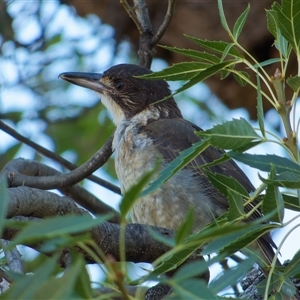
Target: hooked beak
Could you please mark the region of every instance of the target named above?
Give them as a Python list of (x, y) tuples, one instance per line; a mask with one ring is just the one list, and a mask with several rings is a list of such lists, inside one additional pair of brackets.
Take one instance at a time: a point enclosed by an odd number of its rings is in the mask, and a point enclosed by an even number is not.
[(67, 72), (59, 74), (59, 78), (60, 78), (76, 85), (86, 88), (90, 89), (97, 92), (102, 93), (105, 88), (105, 87), (100, 81), (101, 77), (102, 78), (103, 74), (92, 73), (78, 72)]

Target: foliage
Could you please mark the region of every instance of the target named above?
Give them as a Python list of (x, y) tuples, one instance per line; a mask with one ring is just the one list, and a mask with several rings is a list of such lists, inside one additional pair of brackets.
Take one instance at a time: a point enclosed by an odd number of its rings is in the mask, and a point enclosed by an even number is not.
[[(300, 23), (300, 3), (296, 0), (283, 0), (281, 5), (276, 1), (267, 13), (268, 29), (273, 34), (279, 58), (259, 62), (237, 42), (247, 18), (250, 6), (238, 17), (231, 31), (224, 15), (222, 0), (218, 0), (221, 22), (232, 42), (212, 41), (186, 36), (205, 51), (162, 47), (180, 53), (197, 61), (178, 63), (164, 70), (144, 76), (149, 79), (160, 78), (168, 80), (183, 80), (187, 81), (175, 92), (178, 93), (215, 74), (221, 74), (221, 78), (233, 75), (240, 85), (251, 84), (257, 91), (257, 101), (259, 128), (253, 128), (245, 119), (236, 119), (197, 133), (203, 141), (184, 151), (146, 188), (152, 173), (146, 174), (137, 185), (124, 196), (120, 206), (122, 221), (120, 252), (124, 258), (124, 234), (125, 214), (140, 194), (144, 195), (156, 189), (210, 145), (229, 151), (219, 160), (201, 167), (213, 184), (229, 198), (229, 211), (199, 232), (189, 235), (193, 219), (193, 212), (189, 211), (186, 219), (172, 239), (168, 239), (153, 232), (155, 238), (171, 246), (171, 250), (160, 257), (153, 263), (153, 270), (133, 280), (128, 271), (129, 265), (112, 261), (99, 250), (92, 250), (93, 242), (91, 237), (80, 233), (84, 230), (104, 222), (108, 216), (104, 216), (94, 219), (88, 216), (55, 217), (45, 221), (42, 225), (12, 222), (4, 218), (7, 205), (4, 183), (0, 185), (1, 204), (0, 215), (0, 231), (6, 226), (15, 226), (22, 229), (11, 245), (22, 243), (40, 242), (45, 252), (55, 252), (75, 245), (84, 249), (103, 267), (107, 279), (100, 283), (112, 289), (112, 294), (121, 294), (127, 299), (131, 299), (123, 287), (127, 284), (140, 284), (150, 280), (156, 280), (173, 286), (173, 293), (167, 299), (212, 299), (244, 277), (257, 259), (257, 253), (252, 253), (235, 267), (224, 270), (220, 276), (212, 280), (209, 287), (199, 276), (214, 264), (222, 261), (242, 248), (246, 247), (267, 232), (289, 225), (283, 221), (284, 208), (300, 211), (299, 177), (300, 172), (298, 142), (299, 121), (296, 114), (296, 103), (300, 88), (300, 40), (299, 31), (293, 29)], [(36, 258), (37, 263), (32, 276), (10, 273), (15, 283), (0, 299), (71, 298), (93, 298), (104, 299), (92, 286), (92, 280), (85, 268), (82, 258), (77, 253), (72, 253), (72, 264), (66, 271), (56, 266), (57, 255), (50, 258)], [(236, 180), (209, 172), (208, 167), (232, 158), (269, 174), (267, 178), (261, 176), (261, 185), (250, 196)], [(276, 266), (276, 261), (282, 242), (270, 267), (268, 277), (262, 289), (266, 299), (270, 290), (274, 289), (276, 293), (290, 296), (296, 289), (290, 284), (290, 276), (299, 277), (299, 251), (292, 259), (288, 266), (280, 267)], [(278, 112), (284, 125), (286, 137), (283, 139), (267, 131), (264, 124), (262, 98), (270, 102)], [(243, 152), (263, 143), (273, 143), (280, 144), (286, 152), (286, 158), (275, 155), (256, 155)], [(208, 255), (209, 259), (192, 264), (187, 264), (175, 271), (175, 275), (170, 280), (162, 275), (177, 268), (194, 252), (205, 244), (203, 254)], [(246, 213), (243, 206), (247, 203), (255, 203), (256, 208), (262, 209), (265, 216), (264, 221), (273, 221), (263, 223), (256, 221), (241, 224), (240, 221), (248, 218), (255, 210)], [(295, 53), (299, 60), (298, 74), (286, 74), (289, 57)], [(272, 77), (266, 73), (263, 66), (276, 63), (280, 65)], [(92, 133), (91, 141), (99, 134), (93, 127), (91, 116), (87, 132)], [(288, 101), (285, 97), (285, 82), (293, 91), (293, 96)], [(257, 82), (250, 81), (249, 72), (254, 72), (257, 76)], [(63, 144), (64, 134), (58, 150), (62, 152), (66, 149)], [(45, 118), (47, 107), (37, 112)], [(246, 65), (245, 71), (237, 70), (236, 65)], [(66, 120), (59, 128), (72, 126)], [(52, 135), (54, 129), (50, 123), (47, 131)], [(261, 91), (261, 82), (266, 87), (268, 92)], [(95, 116), (99, 114), (99, 109), (89, 112)], [(81, 125), (79, 121), (74, 132), (80, 131)], [(76, 138), (70, 136), (70, 141), (78, 142)], [(17, 150), (11, 148), (12, 154)], [(57, 37), (50, 43), (55, 43)], [(140, 295), (139, 288), (136, 295)]]

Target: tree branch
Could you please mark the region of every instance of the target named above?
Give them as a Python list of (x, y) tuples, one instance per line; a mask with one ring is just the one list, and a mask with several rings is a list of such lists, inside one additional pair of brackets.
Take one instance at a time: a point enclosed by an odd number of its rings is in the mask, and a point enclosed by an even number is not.
[(169, 26), (169, 25), (174, 14), (176, 0), (168, 0), (168, 6), (166, 14), (163, 22), (157, 31), (157, 32), (153, 38), (152, 39), (152, 44), (155, 45), (157, 44), (164, 34)]
[[(0, 120), (0, 129), (15, 138), (19, 141), (31, 147), (44, 156), (52, 159), (71, 171), (79, 167), (73, 164), (62, 157), (51, 151), (35, 143), (29, 139), (20, 134), (12, 128)], [(87, 178), (96, 183), (118, 194), (121, 194), (120, 188), (94, 175), (89, 175)], [(112, 136), (106, 141), (106, 144), (99, 150), (103, 149), (102, 153), (103, 157), (98, 158), (104, 160), (103, 165), (111, 155), (112, 151), (111, 150)]]

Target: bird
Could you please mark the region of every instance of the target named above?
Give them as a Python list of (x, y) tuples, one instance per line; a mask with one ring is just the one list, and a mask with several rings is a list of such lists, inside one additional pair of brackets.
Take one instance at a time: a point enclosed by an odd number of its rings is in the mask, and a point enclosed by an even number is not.
[[(182, 114), (172, 95), (168, 83), (163, 79), (149, 80), (136, 77), (151, 73), (149, 69), (132, 64), (120, 64), (111, 67), (103, 73), (66, 72), (59, 75), (60, 78), (74, 84), (94, 91), (100, 95), (101, 101), (111, 115), (116, 128), (114, 134), (112, 146), (115, 153), (115, 168), (120, 184), (122, 194), (129, 190), (147, 171), (152, 170), (159, 159), (163, 169), (183, 151), (202, 139), (194, 133), (202, 130), (198, 126), (184, 119)], [(155, 191), (137, 200), (130, 211), (132, 222), (157, 226), (173, 230), (177, 230), (184, 220), (190, 208), (194, 210), (194, 223), (193, 232), (201, 229), (228, 210), (228, 201), (225, 195), (214, 187), (200, 167), (221, 157), (225, 151), (210, 146), (185, 167), (173, 176)], [(236, 179), (249, 193), (255, 191), (254, 187), (246, 175), (232, 159), (209, 168), (211, 172), (222, 174)], [(276, 247), (269, 233), (257, 239), (257, 243), (266, 262), (270, 264), (274, 257), (274, 251)], [(254, 220), (262, 217), (261, 211), (257, 211), (248, 218)], [(245, 211), (249, 212), (254, 207), (250, 204), (245, 206)], [(168, 98), (162, 102), (158, 100)]]

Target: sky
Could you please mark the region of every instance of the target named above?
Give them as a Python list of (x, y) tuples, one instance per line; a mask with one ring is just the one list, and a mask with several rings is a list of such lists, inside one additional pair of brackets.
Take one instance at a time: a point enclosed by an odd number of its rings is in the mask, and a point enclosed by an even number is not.
[[(45, 69), (42, 75), (42, 80), (50, 81), (55, 83), (59, 81), (58, 76), (61, 72), (76, 71), (102, 72), (110, 66), (115, 64), (132, 61), (129, 44), (125, 42), (121, 44), (115, 56), (113, 50), (115, 46), (113, 38), (114, 30), (110, 26), (103, 24), (97, 16), (90, 15), (87, 20), (74, 16), (72, 9), (65, 5), (59, 5), (59, 1), (43, 1), (41, 7), (41, 20), (47, 24), (45, 32), (46, 38), (50, 40), (61, 34), (63, 41), (47, 48), (46, 53), (22, 48), (16, 49), (12, 42), (7, 42), (2, 45), (3, 55), (0, 59), (0, 97), (0, 112), (13, 112), (16, 108), (26, 116), (34, 116), (37, 104), (36, 97), (29, 88), (21, 84), (15, 84), (23, 77), (31, 76), (36, 70), (39, 63), (45, 64)], [(212, 93), (205, 84), (201, 83), (184, 92), (190, 97), (203, 101), (209, 100), (211, 106), (219, 118), (213, 121), (206, 114), (199, 114), (199, 109), (197, 105), (191, 102), (185, 102), (181, 100), (182, 96), (176, 97), (179, 106), (185, 117), (204, 129), (210, 128), (214, 124), (237, 118), (244, 118), (249, 120), (249, 115), (245, 109), (228, 110)], [(27, 44), (32, 42), (39, 36), (41, 28), (33, 13), (38, 9), (38, 2), (32, 1), (14, 1), (8, 5), (8, 12), (14, 19), (13, 26), (16, 33), (16, 38), (19, 42)], [(48, 149), (54, 150), (54, 143), (48, 136), (43, 133), (46, 125), (43, 121), (32, 118), (28, 118), (18, 124), (16, 129)], [(62, 96), (67, 108), (68, 102), (78, 104), (89, 101), (91, 106), (96, 100), (97, 96), (86, 90), (76, 86), (71, 86), (66, 93), (58, 90), (54, 96), (50, 93), (44, 96), (52, 103), (60, 102)], [(86, 181), (84, 186), (102, 199), (109, 199), (109, 204), (118, 209), (119, 196), (92, 182)], [(283, 260), (291, 258), (297, 249), (294, 242), (298, 239), (299, 231), (295, 231), (288, 238), (281, 250)], [(277, 145), (269, 143), (250, 150), (250, 153), (263, 154), (265, 153), (283, 155), (282, 148)], [(282, 123), (274, 109), (266, 113), (266, 123), (267, 129), (274, 133), (274, 127)], [(11, 137), (0, 131), (0, 151), (3, 152), (9, 147), (17, 142)], [(241, 167), (251, 179), (256, 188), (260, 183), (257, 171), (241, 164)], [(28, 158), (34, 158), (35, 151), (24, 145), (16, 155)], [(86, 55), (81, 64), (82, 68), (74, 70), (78, 63), (73, 55), (74, 49)], [(152, 66), (154, 71), (167, 67), (167, 63), (159, 59), (155, 59)], [(278, 244), (284, 235), (293, 224), (273, 236)], [(107, 180), (112, 180), (104, 171), (98, 170), (95, 174)], [(171, 90), (176, 90), (180, 83), (174, 82), (170, 83)], [(44, 162), (52, 166), (58, 166), (52, 161), (46, 158)], [(286, 212), (286, 219), (293, 217), (296, 213)], [(47, 65), (47, 60), (49, 61), (54, 58), (58, 59), (56, 63)], [(72, 153), (66, 153), (66, 157), (72, 160)], [(249, 121), (254, 127), (258, 127), (257, 122)], [(299, 104), (296, 115), (300, 116)], [(266, 176), (260, 171), (260, 175)]]

